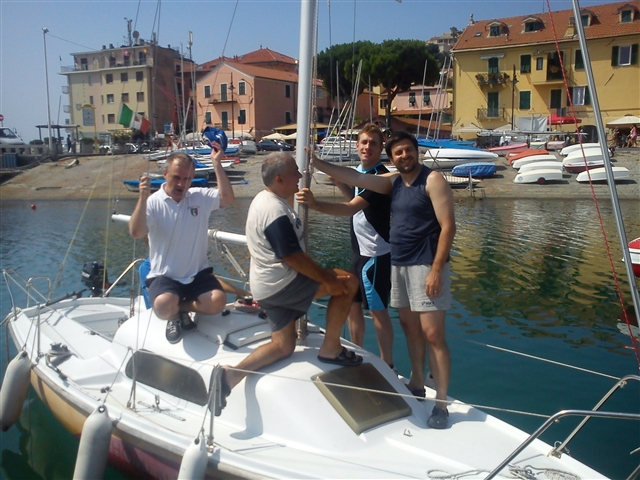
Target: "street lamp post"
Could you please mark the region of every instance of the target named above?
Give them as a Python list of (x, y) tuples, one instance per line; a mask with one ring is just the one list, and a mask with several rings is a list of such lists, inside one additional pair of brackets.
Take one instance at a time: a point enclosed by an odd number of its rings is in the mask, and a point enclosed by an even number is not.
[(513, 67), (512, 89), (511, 122), (511, 129), (513, 132), (514, 128), (514, 118), (515, 98), (515, 87), (518, 82), (516, 75), (516, 68), (514, 64)]
[[(248, 85), (251, 89), (251, 94), (247, 107), (247, 116), (245, 120), (245, 123), (249, 123), (250, 126), (251, 122), (247, 120), (249, 119), (250, 107), (253, 102), (254, 96), (254, 88), (251, 83), (250, 83), (246, 80), (243, 78), (241, 78), (240, 81), (245, 83), (245, 95), (246, 93), (246, 88)], [(252, 127), (250, 127), (249, 132), (250, 133), (251, 133)]]
[(44, 57), (45, 69), (46, 89), (47, 107), (48, 129), (48, 138), (49, 152), (51, 155), (52, 149), (52, 132), (51, 123), (50, 106), (49, 93), (48, 70), (47, 56), (46, 41), (46, 34), (50, 31), (46, 28), (43, 28)]

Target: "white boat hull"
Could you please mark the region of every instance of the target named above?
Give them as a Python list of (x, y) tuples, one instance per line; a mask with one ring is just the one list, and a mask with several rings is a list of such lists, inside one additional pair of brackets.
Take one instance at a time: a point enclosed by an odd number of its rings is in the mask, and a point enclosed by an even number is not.
[(523, 174), (532, 171), (536, 170), (549, 169), (555, 169), (562, 173), (562, 162), (558, 161), (542, 161), (538, 162), (529, 163), (524, 165), (518, 170), (519, 174)]
[(543, 184), (551, 181), (555, 181), (562, 180), (563, 176), (562, 171), (555, 168), (543, 169), (533, 170), (523, 173), (518, 173), (512, 182), (515, 183), (530, 184), (533, 183)]
[(588, 149), (596, 149), (600, 151), (601, 147), (599, 143), (583, 143), (582, 145), (578, 144), (570, 145), (561, 149), (560, 154), (562, 156), (566, 156), (577, 151), (581, 151), (583, 149), (587, 150)]
[[(593, 168), (583, 172), (579, 173), (576, 178), (576, 181), (583, 183), (588, 183), (590, 178), (592, 182), (605, 181), (607, 180), (606, 168), (602, 167), (603, 168)], [(629, 178), (631, 172), (625, 167), (612, 167), (613, 177), (614, 175), (614, 181)]]
[(542, 162), (557, 161), (557, 158), (552, 154), (544, 154), (540, 155), (535, 155), (529, 156), (516, 160), (512, 163), (512, 167), (518, 171), (522, 166), (532, 163)]
[[(26, 308), (7, 321), (15, 345), (26, 345), (32, 366), (32, 385), (57, 418), (76, 436), (80, 434), (85, 418), (99, 405), (104, 403), (114, 424), (109, 460), (136, 469), (140, 475), (175, 479), (183, 454), (203, 426), (209, 431), (208, 406), (202, 403), (215, 365), (234, 365), (269, 338), (269, 325), (257, 316), (231, 309), (227, 316), (197, 316), (198, 330), (187, 334), (179, 344), (169, 345), (165, 338), (165, 323), (146, 310), (140, 297), (135, 303), (134, 316), (129, 318), (130, 300), (118, 298), (86, 298), (63, 301), (38, 313), (37, 307)], [(467, 478), (483, 478), (529, 435), (473, 407), (454, 401), (449, 407), (451, 428), (435, 431), (425, 426), (436, 393), (427, 387), (427, 401), (420, 402), (411, 396), (400, 379), (381, 359), (344, 341), (366, 358), (362, 366), (345, 369), (354, 374), (356, 384), (373, 372), (390, 386), (401, 413), (391, 408), (389, 417), (358, 433), (313, 381), (320, 374), (339, 375), (344, 369), (318, 362), (317, 354), (324, 335), (312, 325), (305, 344), (297, 347), (292, 356), (246, 378), (232, 391), (226, 408), (213, 424), (214, 445), (207, 461), (207, 477), (233, 476), (244, 478), (422, 478), (427, 471), (442, 471), (459, 474), (476, 471)], [(595, 478), (601, 475), (567, 456), (550, 457), (551, 446), (536, 440), (510, 464), (515, 467), (565, 471), (582, 478)], [(40, 324), (40, 346), (63, 341), (73, 354), (53, 368), (46, 364), (46, 355), (38, 358), (35, 322)], [(380, 406), (371, 393), (353, 391), (337, 402), (350, 413), (358, 415), (372, 405)], [(173, 389), (149, 385), (153, 378), (184, 382)], [(135, 351), (138, 364), (137, 386), (133, 397), (131, 353)], [(162, 375), (153, 375), (155, 363), (160, 361)]]

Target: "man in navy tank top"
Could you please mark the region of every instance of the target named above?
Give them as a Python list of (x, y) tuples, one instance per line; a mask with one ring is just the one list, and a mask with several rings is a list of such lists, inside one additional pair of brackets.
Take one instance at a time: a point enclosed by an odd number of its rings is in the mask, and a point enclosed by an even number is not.
[(455, 223), (453, 195), (450, 186), (441, 174), (420, 164), (417, 140), (407, 132), (397, 131), (387, 140), (385, 150), (398, 172), (376, 175), (367, 175), (314, 158), (314, 164), (316, 168), (341, 182), (392, 196), (390, 234), (392, 277), (391, 306), (398, 308), (401, 325), (406, 336), (412, 371), (407, 387), (415, 396), (424, 397), (424, 363), (428, 347), (429, 363), (436, 391), (436, 402), (427, 423), (432, 428), (442, 429), (448, 427), (447, 394), (450, 372), (450, 356), (445, 337), (445, 313), (451, 304), (449, 256), (456, 230)]
[[(363, 308), (369, 310), (374, 322), (381, 358), (393, 369), (393, 327), (387, 310), (391, 285), (391, 269), (389, 235), (391, 196), (347, 185), (336, 181), (336, 185), (348, 201), (342, 202), (326, 202), (316, 200), (309, 188), (303, 188), (296, 196), (297, 201), (319, 212), (336, 216), (351, 216), (351, 238), (352, 246), (351, 271), (358, 276), (360, 287), (354, 298), (349, 312), (348, 323), (352, 343), (363, 346), (365, 327)], [(359, 133), (356, 147), (360, 162), (357, 171), (372, 175), (376, 175), (389, 172), (380, 159), (384, 143), (383, 133), (376, 124), (366, 124)]]

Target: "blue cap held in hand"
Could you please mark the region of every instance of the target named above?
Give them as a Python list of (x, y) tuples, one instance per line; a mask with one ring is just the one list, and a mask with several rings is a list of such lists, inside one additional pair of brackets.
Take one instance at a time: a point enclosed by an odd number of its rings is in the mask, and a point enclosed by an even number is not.
[(227, 137), (224, 131), (220, 129), (213, 127), (208, 126), (203, 130), (202, 134), (211, 142), (215, 141), (220, 144), (223, 150), (226, 150), (228, 144)]

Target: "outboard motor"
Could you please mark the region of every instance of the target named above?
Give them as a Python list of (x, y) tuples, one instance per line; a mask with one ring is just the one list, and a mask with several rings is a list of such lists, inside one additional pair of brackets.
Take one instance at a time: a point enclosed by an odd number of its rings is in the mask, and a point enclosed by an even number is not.
[(82, 276), (82, 281), (86, 286), (90, 288), (92, 297), (97, 297), (102, 295), (105, 288), (106, 290), (110, 285), (108, 281), (107, 273), (102, 262), (93, 261), (91, 262), (86, 262), (83, 267)]

